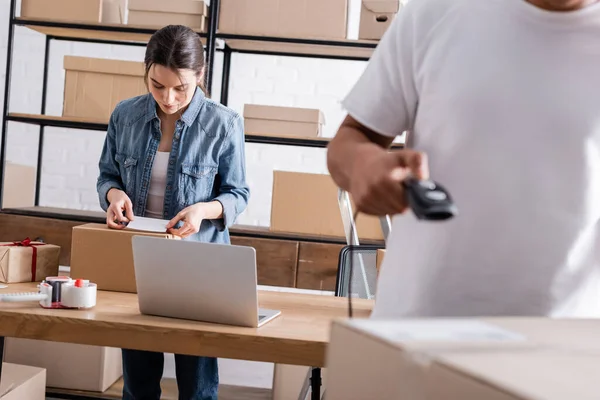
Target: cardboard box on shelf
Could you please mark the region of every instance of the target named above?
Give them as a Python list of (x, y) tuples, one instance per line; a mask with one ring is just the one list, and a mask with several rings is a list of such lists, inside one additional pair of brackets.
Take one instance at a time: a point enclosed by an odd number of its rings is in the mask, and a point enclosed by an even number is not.
[(300, 137), (317, 137), (322, 135), (322, 128), (325, 123), (325, 118), (323, 112), (317, 109), (275, 106), (252, 104), (245, 104), (243, 113), (244, 119), (245, 131), (247, 134)]
[(307, 38), (342, 39), (347, 38), (348, 0), (221, 0), (218, 31), (222, 33), (264, 36)]
[(115, 383), (122, 375), (122, 367), (121, 350), (116, 348), (75, 344), (16, 338), (6, 338), (5, 351), (5, 360), (9, 362), (42, 368), (46, 369), (46, 386), (55, 388), (96, 392), (103, 392)]
[(327, 400), (391, 399), (406, 400), (416, 399), (441, 400), (451, 399), (470, 400), (529, 400), (598, 399), (597, 379), (595, 372), (600, 361), (600, 344), (597, 339), (600, 332), (599, 320), (535, 318), (488, 318), (482, 319), (432, 319), (410, 320), (359, 319), (333, 322), (326, 358), (328, 373)]
[(61, 249), (60, 246), (32, 241), (28, 239), (11, 242), (0, 242), (0, 283), (39, 282), (49, 276), (55, 276), (58, 274), (60, 253)]
[(359, 39), (370, 40), (377, 40), (381, 39), (384, 33), (389, 27), (402, 6), (400, 0), (362, 0), (361, 7), (359, 27)]
[(125, 9), (125, 0), (22, 0), (20, 17), (27, 18), (50, 20), (78, 23), (96, 23), (117, 24), (124, 23)]
[(381, 267), (386, 251), (385, 249), (378, 249), (376, 253), (376, 265), (377, 271), (379, 274)]
[(161, 27), (172, 24), (177, 25), (184, 25), (198, 31), (205, 32), (207, 27), (208, 9), (207, 4), (202, 0), (172, 0), (168, 2), (161, 0), (129, 0), (128, 9), (128, 24), (134, 25), (145, 26)]
[(21, 365), (8, 362), (3, 362), (2, 367), (2, 376), (0, 380), (0, 400), (44, 400), (46, 397), (46, 372), (44, 369), (25, 365)]
[[(274, 171), (270, 231), (287, 232), (311, 235), (337, 237), (345, 237), (342, 219), (338, 201), (338, 188), (329, 174), (320, 174), (280, 171)], [(379, 219), (375, 217), (364, 215), (359, 215), (356, 222), (357, 232), (360, 240), (383, 240), (383, 234)]]
[(2, 206), (5, 208), (10, 208), (29, 207), (34, 206), (35, 198), (36, 168), (32, 166), (18, 164), (10, 162), (6, 162), (5, 167), (5, 176), (3, 196)]
[(74, 279), (87, 279), (97, 284), (99, 290), (137, 293), (133, 260), (132, 237), (136, 235), (142, 235), (177, 240), (179, 237), (166, 233), (158, 233), (132, 230), (130, 229), (116, 230), (108, 228), (105, 224), (90, 223), (73, 227), (72, 235), (71, 257), (70, 268), (70, 276)]
[(144, 63), (140, 62), (72, 56), (65, 56), (64, 60), (65, 78), (65, 86), (63, 116), (67, 117), (86, 118), (94, 121), (107, 122), (117, 103), (126, 99), (147, 93), (147, 89), (144, 80)]

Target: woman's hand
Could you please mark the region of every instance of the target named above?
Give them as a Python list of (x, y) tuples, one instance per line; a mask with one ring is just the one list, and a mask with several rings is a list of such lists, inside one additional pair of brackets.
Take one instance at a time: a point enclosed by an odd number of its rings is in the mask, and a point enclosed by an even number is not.
[[(134, 219), (132, 203), (126, 193), (118, 189), (113, 188), (108, 192), (107, 197), (110, 204), (107, 210), (107, 219), (106, 221), (109, 228), (116, 229), (122, 229), (127, 225), (124, 225)], [(125, 215), (123, 215), (123, 211), (125, 211)]]
[[(167, 231), (172, 234), (184, 238), (199, 232), (200, 226), (202, 222), (206, 217), (205, 209), (206, 203), (197, 203), (184, 209), (175, 216), (167, 225)], [(180, 228), (177, 229), (173, 228), (179, 221), (183, 222)]]

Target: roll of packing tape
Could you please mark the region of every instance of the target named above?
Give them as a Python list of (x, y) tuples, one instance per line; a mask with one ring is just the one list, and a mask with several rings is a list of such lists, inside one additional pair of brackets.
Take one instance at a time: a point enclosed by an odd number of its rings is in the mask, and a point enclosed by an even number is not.
[(97, 285), (88, 281), (82, 281), (82, 285), (76, 285), (80, 282), (80, 280), (63, 285), (61, 303), (63, 307), (74, 308), (91, 308), (96, 305)]

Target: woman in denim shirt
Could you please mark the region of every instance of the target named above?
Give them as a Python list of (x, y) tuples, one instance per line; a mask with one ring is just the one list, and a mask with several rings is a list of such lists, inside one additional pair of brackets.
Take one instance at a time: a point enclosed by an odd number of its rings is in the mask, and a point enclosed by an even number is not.
[[(168, 231), (187, 240), (229, 244), (228, 229), (247, 205), (250, 192), (246, 182), (243, 120), (239, 114), (206, 97), (202, 84), (204, 76), (204, 51), (199, 36), (191, 29), (181, 26), (167, 26), (154, 34), (148, 44), (145, 57), (146, 81), (150, 93), (120, 102), (112, 113), (99, 165), (100, 172), (97, 183), (100, 204), (107, 213), (107, 226), (119, 230), (138, 215), (169, 220)], [(158, 353), (123, 349), (124, 388), (123, 399), (160, 399), (160, 382), (163, 372), (163, 353)], [(179, 398), (188, 400), (217, 399), (218, 379), (217, 359), (213, 358), (175, 355)]]

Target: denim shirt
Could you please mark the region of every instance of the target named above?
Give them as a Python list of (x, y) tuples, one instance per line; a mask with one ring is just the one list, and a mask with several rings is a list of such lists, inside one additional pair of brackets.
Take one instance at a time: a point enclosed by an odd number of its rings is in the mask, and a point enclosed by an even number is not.
[[(198, 87), (189, 105), (177, 122), (169, 158), (163, 214), (164, 219), (170, 220), (186, 207), (201, 202), (219, 201), (223, 207), (223, 218), (215, 220), (203, 220), (200, 231), (187, 239), (206, 242), (230, 243), (228, 228), (233, 224), (240, 213), (245, 210), (249, 197), (249, 188), (246, 182), (244, 125), (242, 117), (234, 111), (208, 98)], [(157, 112), (157, 104), (150, 93), (120, 102), (112, 113), (99, 163), (99, 173), (97, 188), (101, 207), (106, 212), (108, 207), (107, 193), (112, 188), (123, 190), (132, 201), (134, 216), (145, 216), (152, 167), (161, 137), (160, 122)]]

